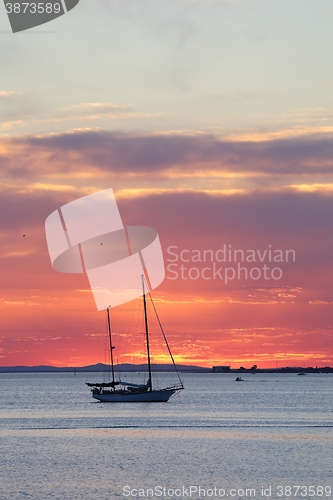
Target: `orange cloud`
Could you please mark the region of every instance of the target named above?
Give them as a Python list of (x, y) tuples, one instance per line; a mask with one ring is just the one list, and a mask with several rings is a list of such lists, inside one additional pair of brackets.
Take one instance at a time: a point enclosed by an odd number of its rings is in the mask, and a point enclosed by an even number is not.
[[(76, 131), (71, 133), (32, 137), (2, 138), (0, 142), (0, 166), (3, 182), (1, 187), (0, 210), (3, 215), (0, 230), (0, 309), (2, 316), (1, 364), (36, 364), (81, 365), (102, 361), (105, 356), (105, 317), (96, 311), (86, 276), (56, 273), (50, 264), (44, 232), (44, 220), (56, 208), (78, 197), (110, 186), (114, 187), (124, 225), (147, 225), (158, 229), (167, 267), (171, 264), (168, 247), (177, 248), (177, 270), (182, 265), (186, 268), (185, 279), (174, 278), (168, 267), (165, 282), (155, 291), (156, 303), (177, 361), (189, 364), (257, 364), (262, 367), (278, 364), (333, 364), (332, 335), (332, 285), (333, 255), (331, 250), (332, 204), (331, 189), (332, 183), (331, 144), (329, 139), (269, 141), (264, 143), (232, 143), (209, 136), (138, 136), (98, 131)], [(181, 262), (181, 250), (211, 250), (214, 254), (224, 246), (242, 250), (293, 249), (297, 260), (278, 264), (283, 272), (280, 280), (267, 282), (263, 277), (257, 281), (242, 277), (228, 283), (219, 278), (206, 280), (201, 273), (205, 266), (212, 268), (214, 262)], [(131, 334), (122, 327), (127, 308), (114, 312), (114, 328), (124, 346), (123, 351), (118, 344), (118, 359), (136, 358), (137, 350), (131, 343)], [(218, 268), (232, 267), (235, 263), (214, 261)], [(189, 274), (190, 268), (198, 268), (200, 276), (194, 279)], [(165, 360), (162, 351), (157, 350), (156, 360)], [(247, 267), (261, 267), (264, 263), (257, 261)]]

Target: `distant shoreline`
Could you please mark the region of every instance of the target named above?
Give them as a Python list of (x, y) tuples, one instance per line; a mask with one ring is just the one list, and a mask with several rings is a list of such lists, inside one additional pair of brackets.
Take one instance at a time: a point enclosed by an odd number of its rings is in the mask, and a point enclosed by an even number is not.
[[(209, 373), (221, 375), (231, 373), (243, 374), (270, 373), (276, 374), (295, 373), (333, 373), (333, 367), (309, 367), (305, 368), (297, 367), (267, 368), (259, 369), (247, 368), (241, 368), (235, 369), (222, 366), (220, 370), (216, 369), (221, 367), (208, 368), (197, 366), (177, 365), (178, 371), (182, 373)], [(0, 373), (62, 373), (99, 372), (108, 370), (108, 365), (101, 363), (82, 367), (57, 367), (41, 365), (39, 366), (0, 366)], [(121, 364), (114, 367), (116, 372), (141, 372), (147, 369), (146, 365)], [(162, 364), (160, 365), (151, 365), (154, 371), (164, 372), (173, 370), (173, 366)]]

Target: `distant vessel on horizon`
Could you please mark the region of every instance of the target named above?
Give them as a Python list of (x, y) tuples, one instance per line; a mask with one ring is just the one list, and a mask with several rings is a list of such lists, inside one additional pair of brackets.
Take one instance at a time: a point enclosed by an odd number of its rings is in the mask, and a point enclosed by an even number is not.
[[(176, 393), (184, 389), (184, 386), (181, 379), (156, 310), (150, 292), (148, 292), (156, 316), (175, 371), (178, 377), (179, 383), (162, 389), (153, 388), (151, 358), (149, 333), (147, 311), (145, 280), (144, 275), (141, 276), (142, 282), (143, 308), (145, 329), (145, 336), (147, 355), (147, 373), (148, 379), (146, 384), (139, 384), (115, 380), (115, 374), (113, 354), (113, 350), (115, 347), (112, 342), (112, 338), (110, 316), (110, 307), (107, 307), (107, 315), (108, 333), (110, 353), (110, 371), (112, 379), (110, 382), (94, 383), (85, 383), (92, 388), (92, 397), (101, 402), (117, 403), (152, 402), (166, 402)], [(120, 386), (124, 388), (117, 388)]]

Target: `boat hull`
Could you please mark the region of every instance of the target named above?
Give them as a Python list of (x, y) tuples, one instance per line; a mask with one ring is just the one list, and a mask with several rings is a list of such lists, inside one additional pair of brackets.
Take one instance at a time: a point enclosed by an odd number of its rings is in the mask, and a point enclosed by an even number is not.
[(120, 392), (114, 392), (104, 393), (106, 392), (98, 393), (93, 391), (92, 394), (93, 397), (101, 402), (114, 403), (131, 403), (135, 402), (142, 403), (163, 402), (167, 402), (173, 394), (177, 393), (177, 389), (166, 389), (164, 390), (156, 390), (144, 392), (126, 392), (128, 391)]

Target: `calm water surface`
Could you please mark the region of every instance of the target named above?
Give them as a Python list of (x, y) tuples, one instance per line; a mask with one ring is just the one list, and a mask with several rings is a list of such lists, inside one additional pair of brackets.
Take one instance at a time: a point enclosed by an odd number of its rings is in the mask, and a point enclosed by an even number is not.
[[(234, 374), (190, 374), (182, 376), (187, 389), (164, 404), (101, 404), (93, 400), (89, 389), (85, 386), (86, 374), (69, 374), (0, 374), (2, 393), (0, 405), (0, 500), (105, 500), (121, 498), (224, 498), (244, 498), (320, 498), (333, 499), (333, 375), (316, 374), (299, 377), (295, 375), (245, 374), (243, 383), (236, 383)], [(315, 489), (286, 490), (277, 486), (315, 486)], [(201, 486), (200, 494), (193, 488)], [(267, 489), (271, 486), (271, 497)]]

